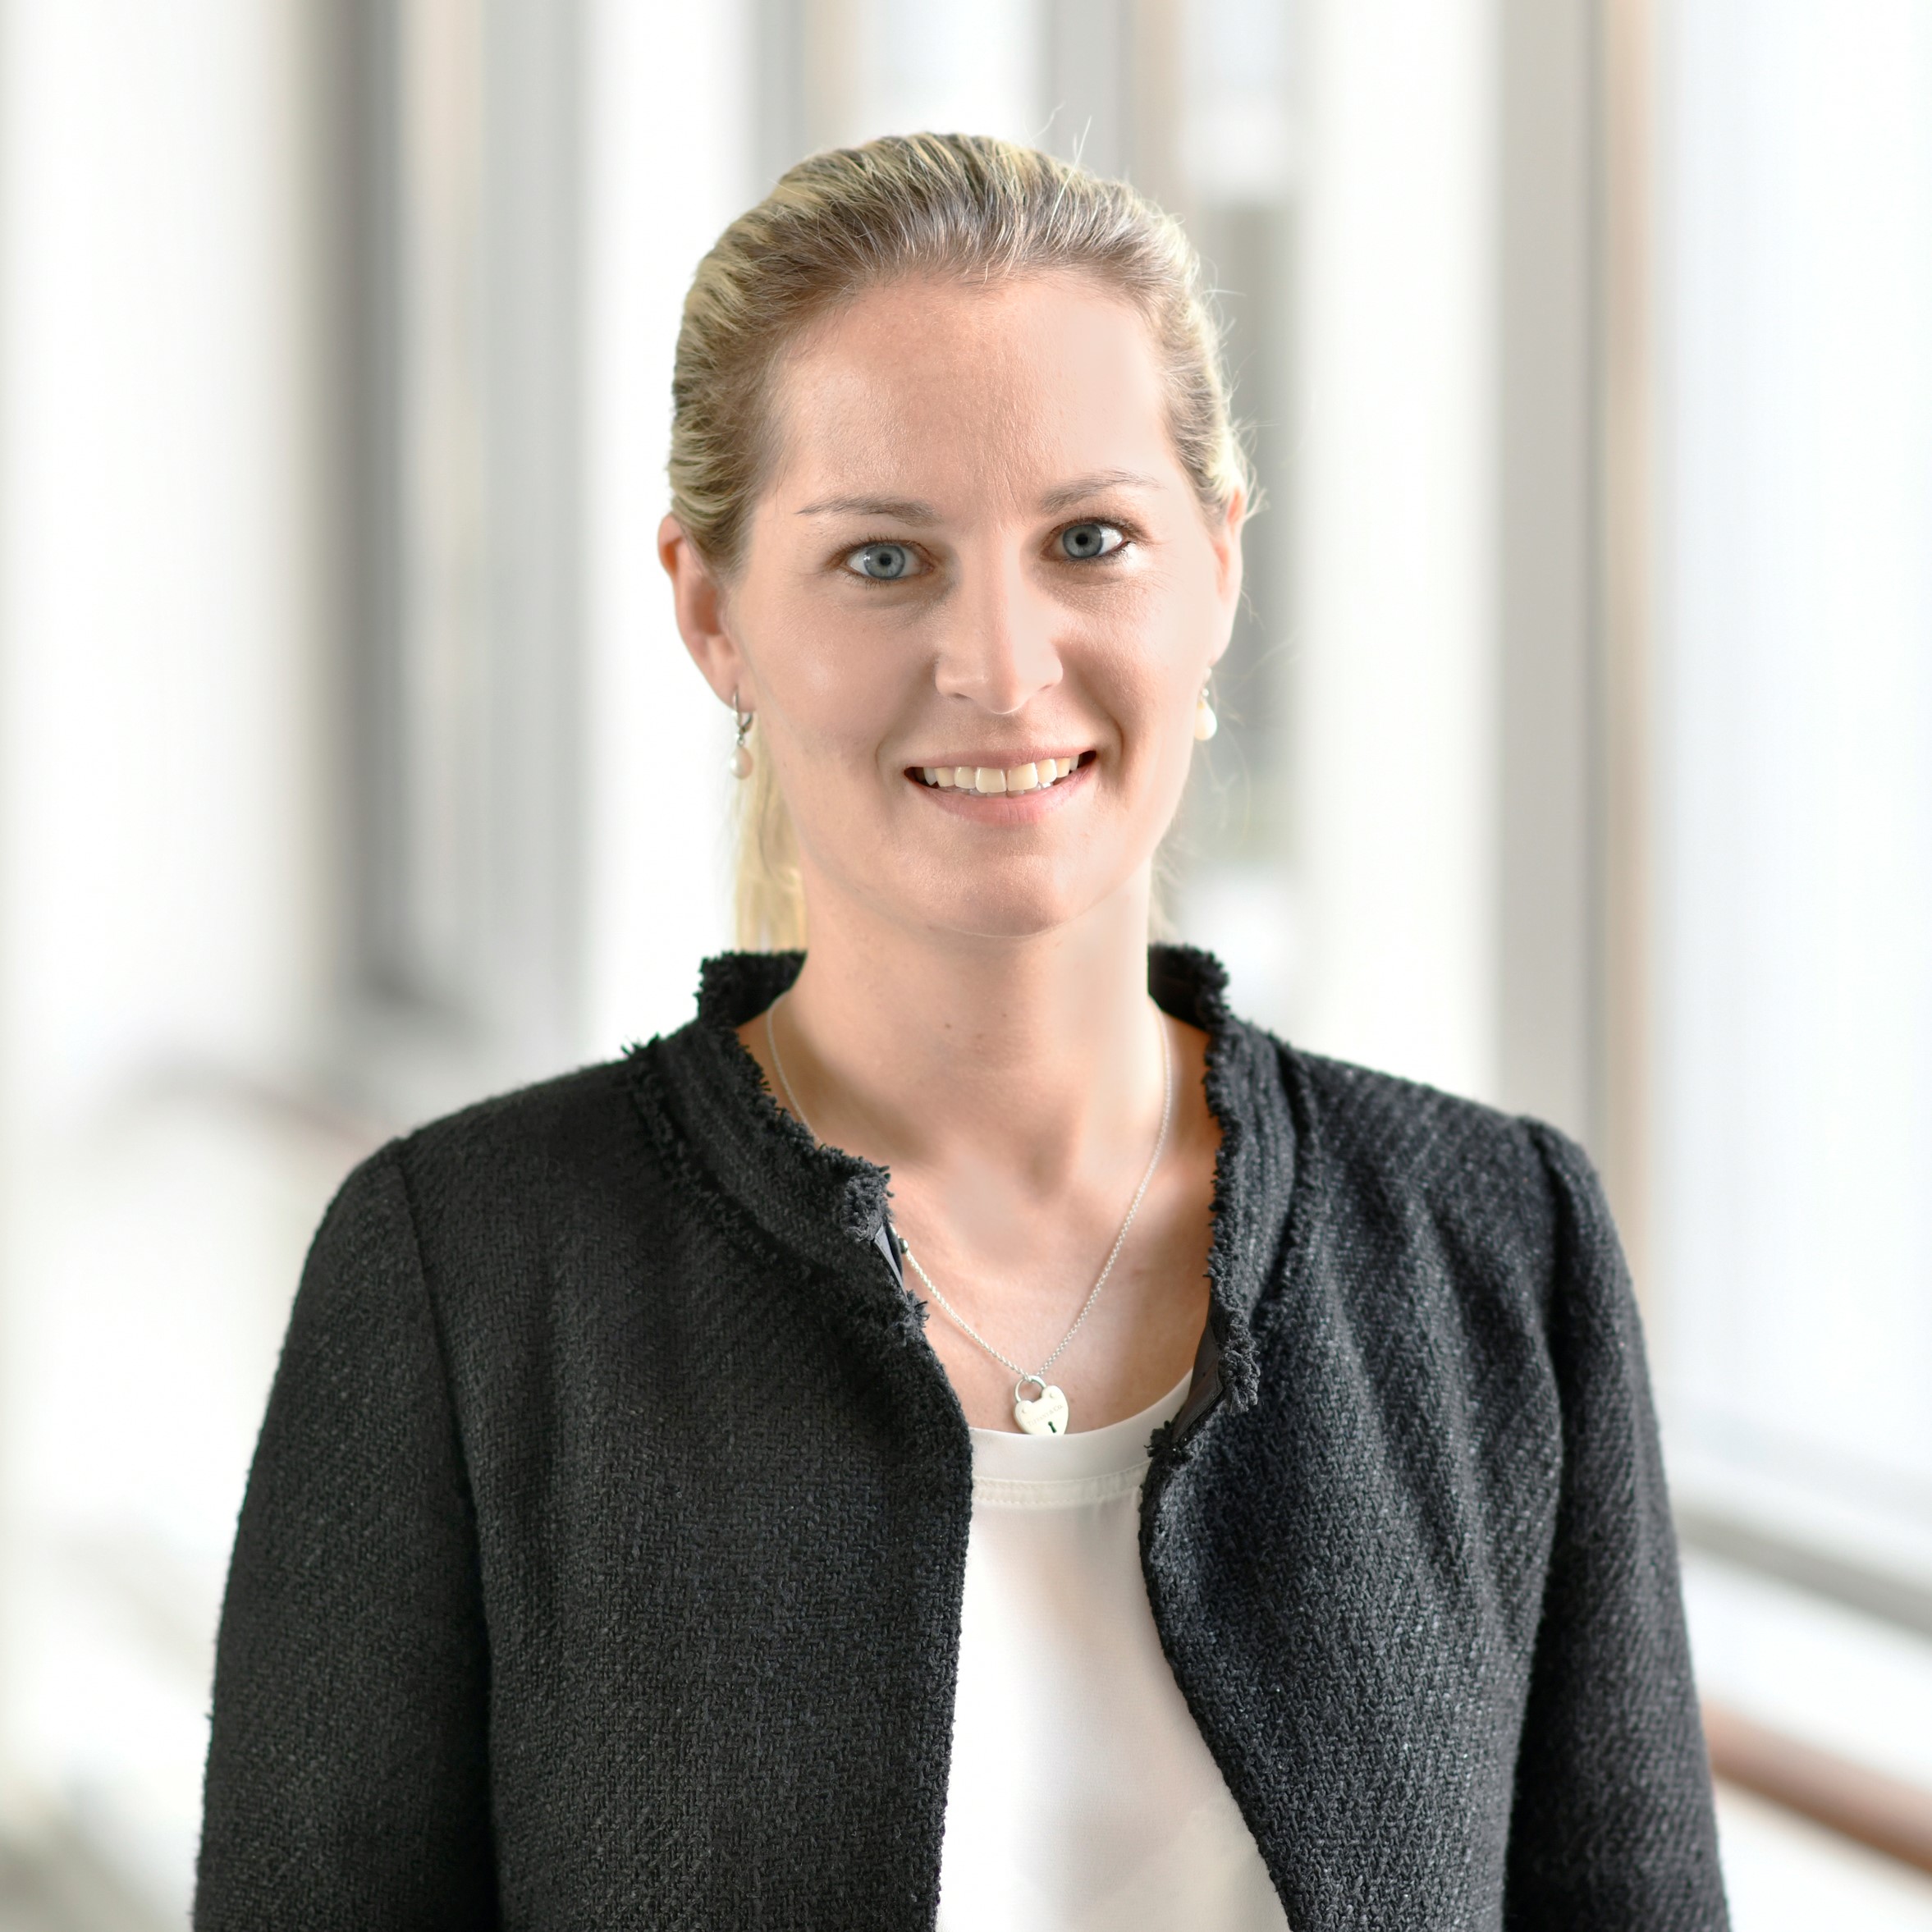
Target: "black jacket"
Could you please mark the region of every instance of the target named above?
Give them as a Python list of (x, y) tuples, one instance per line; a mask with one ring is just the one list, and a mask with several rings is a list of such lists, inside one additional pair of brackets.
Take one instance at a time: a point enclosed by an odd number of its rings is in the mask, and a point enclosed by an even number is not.
[[(881, 1243), (884, 1171), (815, 1145), (771, 1100), (732, 1031), (790, 982), (797, 955), (731, 955), (707, 966), (697, 1021), (612, 1063), (471, 1109), (385, 1147), (349, 1178), (319, 1230), (296, 1302), (243, 1509), (219, 1641), (195, 1925), (205, 1930), (925, 1928), (936, 1909), (971, 1486), (968, 1426)], [(1721, 1928), (1725, 1921), (1670, 1525), (1635, 1307), (1599, 1185), (1579, 1149), (1547, 1128), (1291, 1049), (1227, 1015), (1212, 960), (1161, 947), (1149, 973), (1159, 1002), (1211, 1033), (1206, 1096), (1220, 1123), (1208, 1332), (1187, 1407), (1156, 1439), (1141, 1520), (1148, 1596), (1175, 1678), (1257, 1841), (1295, 1932)]]

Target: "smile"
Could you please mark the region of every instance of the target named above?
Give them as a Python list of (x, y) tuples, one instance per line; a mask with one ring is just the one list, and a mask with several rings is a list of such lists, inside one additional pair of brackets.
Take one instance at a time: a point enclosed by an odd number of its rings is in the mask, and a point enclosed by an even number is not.
[(962, 790), (984, 796), (1023, 794), (1050, 788), (1076, 771), (1081, 762), (1079, 758), (1044, 758), (1009, 767), (915, 767), (918, 778), (929, 788)]

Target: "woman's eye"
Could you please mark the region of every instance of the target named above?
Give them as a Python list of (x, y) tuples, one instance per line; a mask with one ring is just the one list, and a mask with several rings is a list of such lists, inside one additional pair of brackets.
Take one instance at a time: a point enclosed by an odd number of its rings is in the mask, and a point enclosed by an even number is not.
[(866, 544), (848, 553), (847, 564), (855, 558), (858, 561), (854, 573), (874, 582), (896, 582), (915, 575), (915, 557), (909, 546), (896, 543), (880, 542)]
[(1084, 560), (1110, 554), (1124, 544), (1125, 536), (1116, 526), (1100, 522), (1085, 522), (1069, 526), (1060, 534), (1066, 554), (1074, 559)]

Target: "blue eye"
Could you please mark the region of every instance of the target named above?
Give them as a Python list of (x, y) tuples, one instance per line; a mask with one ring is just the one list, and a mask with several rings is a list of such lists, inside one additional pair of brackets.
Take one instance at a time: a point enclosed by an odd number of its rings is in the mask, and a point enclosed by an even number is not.
[(913, 575), (913, 556), (909, 546), (895, 543), (882, 542), (867, 544), (848, 555), (860, 559), (856, 573), (874, 582), (892, 582), (902, 580)]
[(1084, 522), (1070, 526), (1060, 533), (1065, 554), (1077, 560), (1086, 560), (1110, 554), (1125, 542), (1124, 535), (1114, 525), (1099, 522)]

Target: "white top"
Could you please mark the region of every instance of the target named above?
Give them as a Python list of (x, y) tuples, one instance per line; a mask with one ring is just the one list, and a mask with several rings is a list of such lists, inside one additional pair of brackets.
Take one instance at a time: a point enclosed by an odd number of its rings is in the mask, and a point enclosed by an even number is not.
[(1151, 1433), (1180, 1410), (1186, 1380), (1142, 1413), (1098, 1430), (1048, 1437), (973, 1429), (974, 1485), (936, 1932), (1276, 1932), (1287, 1924), (1254, 1841), (1190, 1715), (1160, 1646), (1140, 1568), (1138, 1513)]

